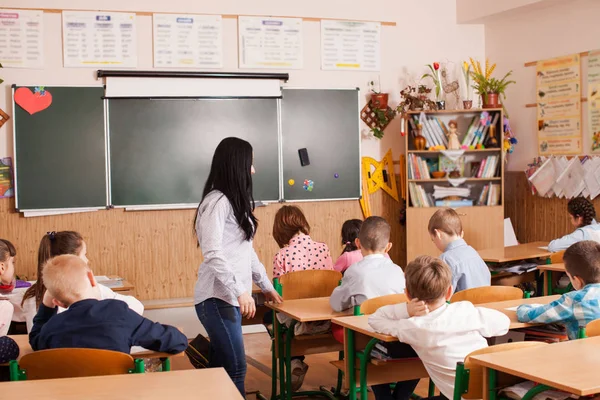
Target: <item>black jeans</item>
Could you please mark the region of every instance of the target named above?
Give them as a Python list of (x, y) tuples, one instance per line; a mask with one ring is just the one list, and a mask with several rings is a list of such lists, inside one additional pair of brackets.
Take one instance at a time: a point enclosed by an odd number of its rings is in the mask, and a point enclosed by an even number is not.
[(239, 307), (234, 306), (222, 300), (215, 298), (211, 298), (195, 305), (196, 312), (200, 321), (207, 332), (210, 340), (210, 359), (209, 363), (210, 367), (223, 367), (226, 371), (236, 386), (243, 397), (245, 397), (245, 388), (244, 383), (247, 369), (241, 322), (241, 315)]
[[(397, 382), (393, 392), (389, 384), (373, 385), (372, 388), (376, 400), (408, 400), (418, 384), (420, 379), (407, 381)], [(419, 356), (414, 351), (411, 346), (404, 343), (395, 342), (388, 344), (388, 348), (394, 347), (394, 351), (395, 357), (402, 358), (414, 358)], [(438, 400), (442, 399), (434, 399)]]

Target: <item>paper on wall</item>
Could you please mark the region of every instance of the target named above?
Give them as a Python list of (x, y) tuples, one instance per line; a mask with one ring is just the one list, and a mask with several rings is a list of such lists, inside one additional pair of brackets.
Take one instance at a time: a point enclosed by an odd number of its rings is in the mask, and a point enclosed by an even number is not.
[(556, 179), (560, 176), (560, 171), (564, 171), (568, 164), (568, 159), (564, 156), (558, 157), (551, 158), (553, 162), (555, 171), (558, 171), (555, 178), (555, 182), (552, 189), (555, 195), (560, 198), (564, 197), (563, 187), (556, 182)]
[(584, 173), (579, 157), (573, 157), (569, 162), (565, 170), (561, 173), (556, 182), (562, 188), (565, 198), (570, 199), (579, 196), (585, 187), (584, 177)]
[(555, 183), (556, 179), (555, 164), (554, 166), (553, 158), (549, 158), (539, 167), (533, 175), (528, 178), (529, 180), (534, 186), (540, 196), (545, 196), (552, 188)]
[(321, 20), (321, 66), (323, 70), (344, 70), (367, 71), (379, 71), (381, 62), (381, 23), (377, 22), (365, 22)]
[(600, 158), (594, 157), (589, 159), (583, 166), (584, 170), (584, 180), (586, 187), (589, 196), (592, 200), (600, 194), (600, 183), (598, 174), (600, 174)]
[(43, 68), (43, 44), (43, 11), (39, 10), (18, 10), (4, 9), (0, 11), (0, 62), (4, 67), (23, 68)]

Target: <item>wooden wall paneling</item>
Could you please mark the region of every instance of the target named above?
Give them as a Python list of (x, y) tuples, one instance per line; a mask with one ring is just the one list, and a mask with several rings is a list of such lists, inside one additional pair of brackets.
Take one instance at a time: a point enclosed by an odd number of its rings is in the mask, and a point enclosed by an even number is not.
[[(568, 199), (554, 197), (550, 198), (543, 198), (536, 195), (532, 195), (525, 174), (518, 171), (507, 172), (506, 186), (505, 217), (510, 217), (518, 239), (522, 243), (538, 241), (549, 241), (569, 233), (573, 231), (567, 211)], [(593, 203), (598, 213), (600, 211), (600, 198), (595, 198)]]

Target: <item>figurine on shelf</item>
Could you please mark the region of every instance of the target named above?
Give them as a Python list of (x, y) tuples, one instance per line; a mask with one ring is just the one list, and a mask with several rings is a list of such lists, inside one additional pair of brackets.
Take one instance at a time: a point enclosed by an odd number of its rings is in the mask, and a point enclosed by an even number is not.
[(448, 137), (448, 150), (459, 150), (461, 147), (460, 143), (458, 139), (457, 128), (457, 124), (456, 120), (451, 120), (448, 125), (449, 127), (449, 131), (447, 135)]

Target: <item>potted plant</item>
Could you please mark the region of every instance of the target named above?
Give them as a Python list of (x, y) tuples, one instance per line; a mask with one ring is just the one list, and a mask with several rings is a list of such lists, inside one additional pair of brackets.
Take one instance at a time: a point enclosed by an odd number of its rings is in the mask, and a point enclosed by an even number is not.
[(471, 109), (472, 105), (472, 96), (471, 73), (471, 65), (464, 60), (462, 70), (464, 82), (464, 94), (463, 107), (466, 111), (466, 109)]
[(388, 101), (389, 97), (388, 93), (381, 93), (379, 87), (379, 83), (375, 84), (374, 80), (369, 82), (371, 93), (371, 103), (374, 109), (384, 110), (388, 110)]
[(432, 63), (434, 64), (429, 64), (426, 66), (430, 69), (431, 73), (427, 73), (422, 76), (421, 79), (426, 78), (431, 78), (434, 84), (437, 108), (442, 110), (445, 109), (445, 102), (442, 98), (442, 82), (440, 74), (440, 64), (436, 62)]
[(384, 110), (379, 108), (374, 107), (372, 110), (375, 116), (376, 122), (377, 120), (377, 125), (371, 128), (371, 132), (373, 133), (373, 136), (379, 139), (382, 139), (384, 135), (384, 130), (387, 125), (396, 117), (397, 111), (389, 107)]
[(397, 108), (397, 112), (404, 113), (409, 111), (432, 110), (437, 110), (437, 105), (428, 97), (432, 90), (424, 85), (420, 85), (416, 88), (409, 85), (400, 92), (402, 100)]
[(484, 108), (496, 108), (500, 107), (499, 98), (500, 94), (505, 100), (506, 98), (505, 90), (509, 84), (517, 83), (513, 80), (509, 80), (509, 77), (513, 74), (511, 70), (500, 80), (492, 77), (492, 74), (496, 67), (496, 64), (490, 65), (489, 60), (486, 60), (485, 70), (482, 69), (479, 61), (475, 62), (471, 57), (470, 61), (474, 71), (470, 72), (474, 82), (474, 88), (481, 97)]

